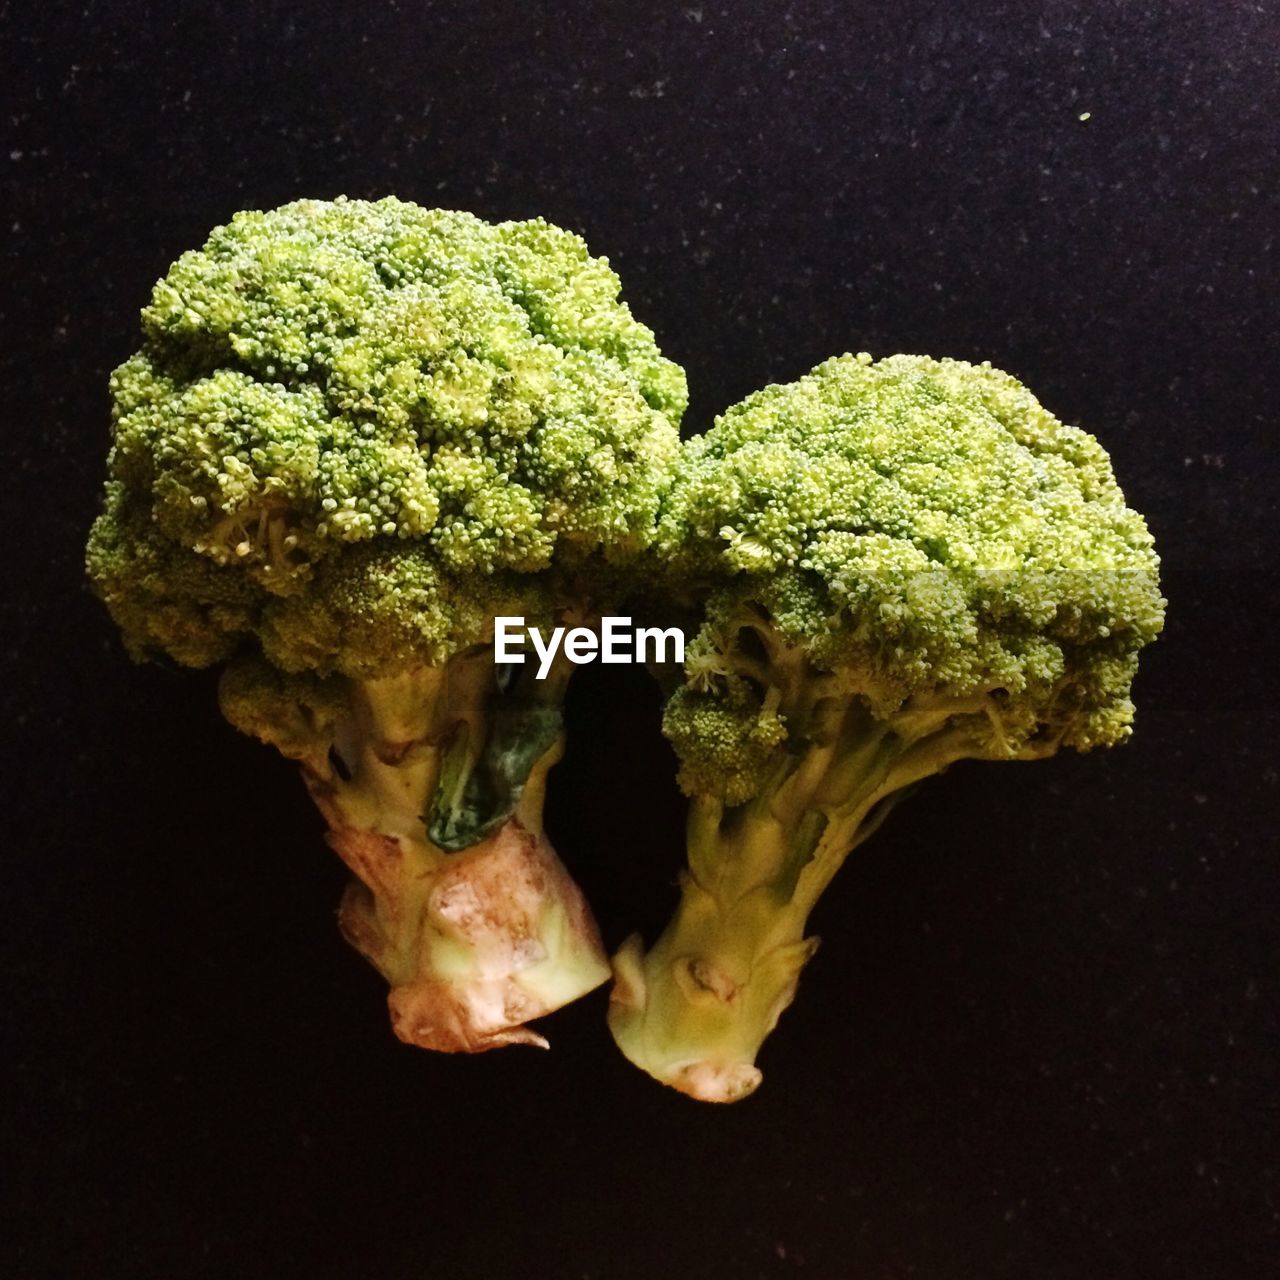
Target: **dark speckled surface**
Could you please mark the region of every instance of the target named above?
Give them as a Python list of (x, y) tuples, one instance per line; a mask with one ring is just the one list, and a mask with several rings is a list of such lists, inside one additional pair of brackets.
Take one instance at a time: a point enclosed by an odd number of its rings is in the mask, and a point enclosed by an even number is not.
[[(1277, 741), (1276, 258), (1280, 13), (1265, 2), (686, 5), (85, 3), (3, 5), (3, 371), (5, 744), (6, 1205), (16, 1212), (0, 1249), (21, 1277), (483, 1277), (885, 1280), (1256, 1280), (1277, 1264)], [(106, 438), (105, 373), (132, 349), (137, 310), (168, 261), (236, 209), (334, 193), (399, 196), (498, 217), (540, 214), (579, 230), (618, 267), (635, 310), (691, 373), (693, 428), (745, 392), (846, 348), (986, 357), (1023, 377), (1057, 414), (1100, 435), (1134, 504), (1149, 514), (1169, 567), (1170, 629), (1144, 665), (1137, 738), (1122, 751), (1019, 768), (964, 766), (928, 786), (843, 872), (815, 919), (825, 943), (764, 1057), (765, 1087), (736, 1109), (702, 1109), (651, 1084), (612, 1051), (599, 994), (549, 1020), (554, 1049), (441, 1060), (397, 1046), (386, 1030), (377, 980), (339, 943), (331, 916), (343, 877), (288, 766), (219, 723), (208, 678), (131, 667), (80, 580), (79, 550), (96, 502)], [(679, 855), (680, 809), (643, 675), (579, 679), (549, 827), (597, 905), (610, 942), (664, 918)]]

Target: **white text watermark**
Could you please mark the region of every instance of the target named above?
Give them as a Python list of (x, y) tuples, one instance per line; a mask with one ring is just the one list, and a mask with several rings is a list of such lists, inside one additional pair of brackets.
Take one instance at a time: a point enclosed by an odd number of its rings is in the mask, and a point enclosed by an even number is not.
[(495, 621), (495, 659), (501, 663), (525, 663), (525, 641), (531, 645), (538, 662), (537, 679), (546, 679), (561, 648), (570, 661), (578, 665), (597, 661), (616, 664), (684, 662), (685, 637), (679, 628), (633, 627), (631, 617), (604, 616), (598, 628), (557, 626), (546, 638), (539, 628), (526, 626), (524, 618), (519, 616), (496, 616)]

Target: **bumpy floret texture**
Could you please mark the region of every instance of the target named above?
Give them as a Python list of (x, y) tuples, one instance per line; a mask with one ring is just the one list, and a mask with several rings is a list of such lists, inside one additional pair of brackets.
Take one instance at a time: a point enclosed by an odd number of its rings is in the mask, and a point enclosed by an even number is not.
[(724, 414), (707, 434), (688, 442), (662, 518), (660, 540), (680, 575), (701, 575), (713, 585), (702, 635), (690, 651), (689, 682), (667, 709), (668, 731), (700, 785), (741, 795), (744, 779), (715, 768), (715, 745), (726, 737), (725, 716), (738, 707), (739, 734), (757, 734), (761, 703), (724, 698), (707, 672), (715, 666), (769, 683), (754, 656), (764, 644), (799, 652), (832, 692), (859, 693), (878, 716), (887, 718), (913, 698), (991, 695), (984, 716), (994, 724), (991, 754), (1011, 754), (1038, 735), (1082, 749), (1113, 743), (1128, 735), (1134, 711), (1128, 694), (1139, 650), (1161, 630), (1164, 608), (1153, 541), (1141, 516), (1126, 506), (1105, 452), (1091, 435), (1058, 422), (1016, 379), (986, 365), (899, 355), (876, 362), (862, 354), (829, 360), (795, 383), (763, 389)]
[[(343, 600), (437, 608), (437, 582), (503, 573), (526, 574), (587, 557), (619, 562), (647, 541), (677, 445), (676, 428), (686, 400), (684, 377), (618, 298), (618, 277), (575, 236), (539, 220), (491, 225), (466, 213), (428, 210), (390, 198), (379, 201), (301, 201), (267, 213), (241, 213), (171, 268), (142, 314), (143, 346), (113, 374), (114, 436), (106, 508), (90, 542), (90, 572), (137, 652), (164, 649), (183, 662), (217, 661), (245, 631), (281, 637), (310, 605), (284, 603), (335, 588)], [(361, 611), (321, 601), (337, 625)], [(295, 669), (313, 658), (282, 652), (283, 665)], [(419, 617), (401, 629), (437, 628)]]
[(224, 716), (241, 731), (274, 745), (283, 755), (307, 763), (314, 775), (323, 776), (328, 772), (328, 758), (336, 724), (350, 712), (349, 692), (341, 676), (319, 677), (311, 673), (288, 675), (257, 656), (248, 655), (229, 666), (220, 681), (219, 700)]
[(730, 805), (740, 804), (757, 794), (779, 746), (788, 740), (787, 722), (773, 709), (761, 704), (745, 681), (731, 672), (723, 677), (723, 684), (713, 692), (678, 689), (665, 706), (662, 729), (675, 748), (680, 764), (677, 780), (687, 794), (715, 793)]

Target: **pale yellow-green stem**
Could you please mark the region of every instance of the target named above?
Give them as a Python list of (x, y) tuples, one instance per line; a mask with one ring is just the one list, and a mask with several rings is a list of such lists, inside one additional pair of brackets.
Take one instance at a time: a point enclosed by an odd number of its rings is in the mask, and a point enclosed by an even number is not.
[(873, 721), (854, 700), (844, 706), (840, 731), (813, 745), (800, 763), (780, 758), (778, 775), (757, 798), (733, 810), (706, 796), (691, 800), (688, 827), (688, 865), (676, 914), (647, 954), (637, 936), (628, 940), (614, 958), (615, 985), (608, 1014), (611, 1031), (626, 1057), (656, 1078), (702, 1101), (732, 1102), (757, 1088), (762, 1076), (755, 1062), (760, 1047), (794, 997), (800, 972), (817, 947), (817, 939), (806, 937), (807, 920), (815, 904), (850, 851), (871, 835), (910, 786), (959, 759), (992, 751), (970, 717), (982, 714), (982, 697), (967, 705), (916, 705), (892, 721)]
[[(608, 963), (586, 902), (542, 833), (542, 809), (547, 773), (563, 751), (558, 735), (533, 763), (510, 815), (465, 848), (448, 853), (430, 840), (424, 820), (438, 786), (449, 739), (464, 724), (473, 741), (482, 741), (495, 689), (492, 663), (483, 659), (422, 668), (388, 679), (349, 682), (346, 713), (335, 725), (331, 755), (310, 751), (302, 761), (304, 778), (328, 825), (327, 840), (355, 874), (338, 914), (344, 936), (387, 978), (392, 1026), (402, 1040), (428, 1049), (474, 1052), (508, 1044), (547, 1045), (527, 1024), (599, 986), (609, 975)], [(563, 680), (541, 696), (563, 696)]]

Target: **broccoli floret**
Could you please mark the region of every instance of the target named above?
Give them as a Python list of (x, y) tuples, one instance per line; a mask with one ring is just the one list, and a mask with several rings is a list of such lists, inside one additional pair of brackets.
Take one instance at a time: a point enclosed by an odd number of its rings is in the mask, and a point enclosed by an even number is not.
[(112, 374), (113, 436), (104, 508), (89, 537), (88, 572), (137, 659), (163, 654), (190, 666), (226, 665), (221, 703), (230, 721), (296, 759), (330, 826), (329, 841), (357, 875), (340, 916), (346, 934), (389, 979), (395, 1030), (410, 1042), (450, 1050), (541, 1040), (522, 1024), (595, 986), (608, 975), (595, 926), (541, 830), (544, 777), (562, 748), (561, 704), (569, 670), (562, 662), (545, 682), (494, 662), (494, 616), (523, 614), (531, 625), (590, 622), (606, 603), (620, 572), (649, 543), (678, 447), (677, 427), (686, 399), (684, 375), (619, 299), (619, 279), (577, 236), (539, 220), (492, 225), (466, 213), (428, 210), (390, 198), (373, 203), (339, 198), (238, 215), (173, 265), (142, 314), (142, 347)]
[(832, 359), (792, 385), (767, 387), (726, 412), (706, 435), (687, 442), (659, 530), (672, 588), (693, 580), (707, 589), (700, 633), (688, 648), (685, 678), (667, 701), (663, 726), (680, 757), (679, 783), (691, 798), (688, 865), (677, 915), (649, 953), (633, 938), (616, 957), (611, 1027), (626, 1056), (656, 1077), (699, 1098), (725, 1101), (746, 1095), (760, 1082), (756, 1052), (793, 996), (799, 972), (817, 943), (805, 938), (807, 916), (840, 864), (914, 784), (962, 759), (1025, 760), (1123, 742), (1132, 729), (1130, 689), (1140, 650), (1160, 633), (1164, 608), (1153, 541), (1140, 515), (1127, 507), (1104, 450), (1092, 436), (1056, 421), (1017, 380), (988, 366), (900, 355), (876, 362), (864, 355)]

